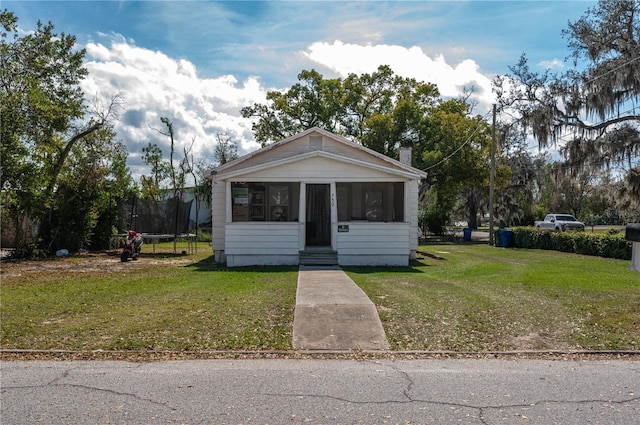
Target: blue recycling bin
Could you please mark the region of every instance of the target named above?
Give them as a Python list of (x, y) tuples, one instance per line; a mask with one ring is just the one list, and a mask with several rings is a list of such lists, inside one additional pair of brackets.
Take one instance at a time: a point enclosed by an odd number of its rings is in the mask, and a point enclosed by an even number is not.
[(470, 228), (463, 228), (463, 241), (466, 242), (470, 242), (471, 240), (472, 229)]
[(514, 233), (513, 231), (504, 229), (500, 229), (499, 234), (501, 247), (506, 248), (511, 247), (513, 244)]

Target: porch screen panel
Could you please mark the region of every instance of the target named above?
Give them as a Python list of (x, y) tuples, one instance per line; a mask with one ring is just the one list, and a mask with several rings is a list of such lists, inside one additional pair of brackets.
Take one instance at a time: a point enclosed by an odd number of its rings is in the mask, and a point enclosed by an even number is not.
[(298, 221), (299, 199), (299, 183), (285, 182), (233, 182), (231, 187), (232, 195), (232, 222), (255, 221)]
[(404, 182), (374, 182), (354, 183), (336, 183), (338, 218), (339, 221), (354, 221), (389, 222), (404, 222)]

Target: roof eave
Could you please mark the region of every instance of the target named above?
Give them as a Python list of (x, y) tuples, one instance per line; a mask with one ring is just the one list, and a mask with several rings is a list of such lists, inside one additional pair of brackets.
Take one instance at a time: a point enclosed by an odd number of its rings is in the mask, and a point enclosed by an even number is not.
[(321, 157), (344, 163), (387, 173), (393, 175), (412, 180), (419, 180), (426, 177), (426, 173), (415, 169), (407, 170), (388, 167), (364, 161), (354, 159), (323, 151), (314, 151), (310, 152), (250, 167), (228, 172), (216, 172), (214, 180), (224, 180), (236, 178), (245, 175), (281, 166), (315, 157)]

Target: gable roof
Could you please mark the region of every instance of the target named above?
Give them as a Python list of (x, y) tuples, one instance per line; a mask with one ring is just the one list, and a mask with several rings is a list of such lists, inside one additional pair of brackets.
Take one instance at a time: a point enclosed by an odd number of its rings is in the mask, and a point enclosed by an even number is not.
[[(343, 169), (351, 168), (355, 173), (357, 170), (364, 171), (369, 170), (370, 174), (374, 174), (381, 178), (384, 174), (409, 179), (419, 179), (423, 177), (420, 174), (401, 169), (397, 169), (346, 157), (323, 151), (312, 151), (310, 152), (244, 168), (227, 170), (222, 173), (218, 173), (216, 179), (227, 179), (238, 178), (250, 175), (278, 175), (270, 171), (277, 168), (284, 169), (294, 169), (299, 178), (305, 177), (305, 171), (300, 171), (305, 169), (309, 170), (311, 167), (306, 167), (310, 160), (316, 159), (325, 160), (321, 162), (325, 167), (329, 167), (330, 163), (341, 165)], [(339, 167), (332, 167), (333, 172)]]
[[(215, 168), (211, 172), (212, 178), (215, 174), (219, 178), (230, 178), (234, 176), (242, 175), (316, 157), (323, 157), (331, 160), (386, 172), (406, 178), (415, 179), (425, 178), (427, 174), (420, 170), (400, 162), (321, 128), (314, 127), (289, 137)], [(275, 150), (284, 150), (301, 140), (313, 135), (319, 135), (339, 145), (345, 153), (352, 152), (352, 154), (340, 154), (323, 150), (310, 150), (293, 152), (281, 158), (274, 157), (270, 159)]]

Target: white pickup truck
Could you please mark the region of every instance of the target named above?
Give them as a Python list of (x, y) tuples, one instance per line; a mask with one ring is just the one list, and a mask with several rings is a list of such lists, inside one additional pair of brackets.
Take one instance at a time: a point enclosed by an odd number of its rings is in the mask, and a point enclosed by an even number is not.
[(567, 214), (548, 214), (543, 221), (535, 221), (535, 227), (543, 230), (547, 230), (559, 232), (570, 231), (584, 231), (585, 227), (584, 223), (577, 220), (574, 216)]

